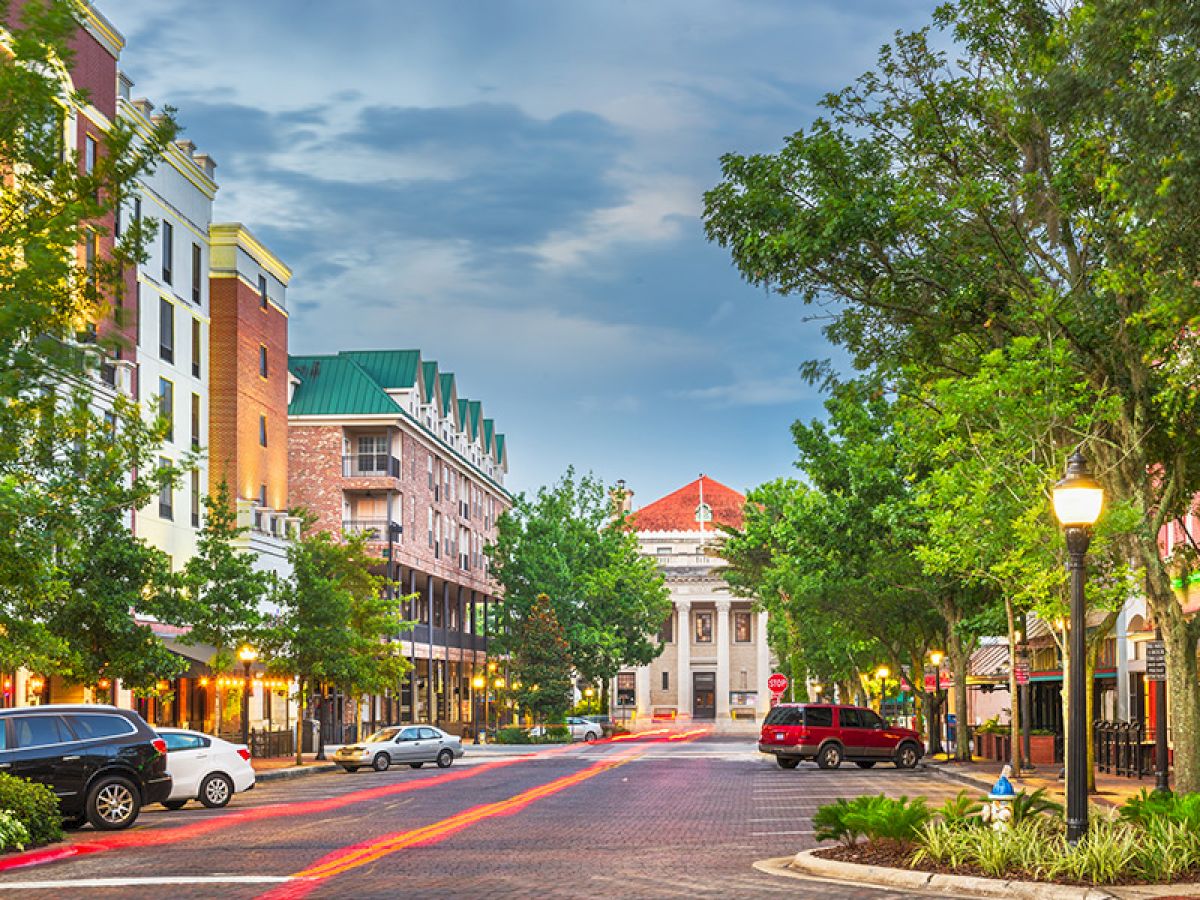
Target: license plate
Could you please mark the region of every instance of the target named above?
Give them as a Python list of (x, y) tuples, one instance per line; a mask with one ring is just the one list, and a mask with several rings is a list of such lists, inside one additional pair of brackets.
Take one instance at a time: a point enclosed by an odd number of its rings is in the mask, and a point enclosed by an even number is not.
[(775, 739), (778, 741), (783, 741), (785, 738), (785, 734), (780, 732), (775, 732)]

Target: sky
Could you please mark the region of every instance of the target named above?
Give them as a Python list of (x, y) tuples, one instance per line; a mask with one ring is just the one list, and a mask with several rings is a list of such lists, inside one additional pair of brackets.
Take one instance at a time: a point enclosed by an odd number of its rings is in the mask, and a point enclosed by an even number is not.
[(569, 465), (633, 488), (638, 507), (704, 474), (739, 490), (795, 473), (790, 423), (822, 415), (822, 396), (797, 371), (808, 359), (846, 359), (821, 336), (821, 310), (744, 284), (723, 249), (705, 240), (701, 218), (704, 191), (719, 183), (721, 154), (773, 152), (818, 114), (818, 101), (871, 67), (878, 49), (895, 31), (927, 25), (935, 0), (459, 0), (436, 2), (270, 0), (100, 0), (99, 6), (128, 39), (120, 66), (134, 81), (133, 96), (175, 107), (185, 136), (218, 161), (216, 219), (243, 222), (289, 265), (290, 350), (304, 355), (350, 349), (417, 348), (457, 376), (459, 396), (477, 399), (509, 441), (509, 489), (526, 492), (557, 479)]

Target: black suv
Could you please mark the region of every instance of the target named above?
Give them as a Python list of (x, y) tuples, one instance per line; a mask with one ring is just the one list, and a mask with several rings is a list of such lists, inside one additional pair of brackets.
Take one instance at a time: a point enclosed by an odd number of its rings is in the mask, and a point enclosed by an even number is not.
[(166, 745), (136, 712), (100, 705), (47, 705), (34, 707), (0, 710), (0, 771), (50, 786), (57, 795), (65, 824), (75, 828), (87, 821), (100, 830), (118, 830), (132, 825), (143, 805), (166, 800), (172, 788), (171, 776), (167, 774)]

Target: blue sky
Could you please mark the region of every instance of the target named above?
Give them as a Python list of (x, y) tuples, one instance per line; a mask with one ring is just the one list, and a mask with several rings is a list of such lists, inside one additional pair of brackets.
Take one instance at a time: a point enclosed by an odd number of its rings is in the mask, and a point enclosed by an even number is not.
[(460, 0), (453, 2), (245, 0), (114, 0), (101, 6), (129, 40), (121, 65), (135, 81), (134, 95), (175, 107), (186, 135), (218, 162), (217, 218), (245, 222), (292, 267), (290, 344), (294, 353), (413, 346), (458, 374), (459, 395), (479, 399), (510, 441), (510, 489), (527, 490), (554, 479), (570, 464), (611, 481), (624, 477), (643, 504), (704, 473), (741, 490), (792, 471), (791, 421), (821, 414), (821, 400), (796, 371), (805, 359), (841, 358), (822, 338), (815, 310), (742, 284), (723, 250), (704, 241), (700, 217), (703, 192), (717, 182), (722, 152), (770, 152), (814, 117), (818, 98), (869, 69), (878, 47), (895, 31), (925, 25), (934, 0), (641, 0)]

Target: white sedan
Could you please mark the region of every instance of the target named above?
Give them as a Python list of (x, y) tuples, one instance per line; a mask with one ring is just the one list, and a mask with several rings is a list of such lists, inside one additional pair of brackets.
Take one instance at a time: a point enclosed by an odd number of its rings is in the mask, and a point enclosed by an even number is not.
[(253, 789), (255, 782), (255, 773), (250, 761), (250, 753), (246, 746), (232, 743), (210, 735), (182, 729), (158, 728), (157, 732), (167, 745), (167, 770), (173, 780), (172, 791), (163, 805), (172, 810), (182, 808), (190, 799), (198, 799), (207, 808), (218, 808), (226, 806), (234, 794)]

